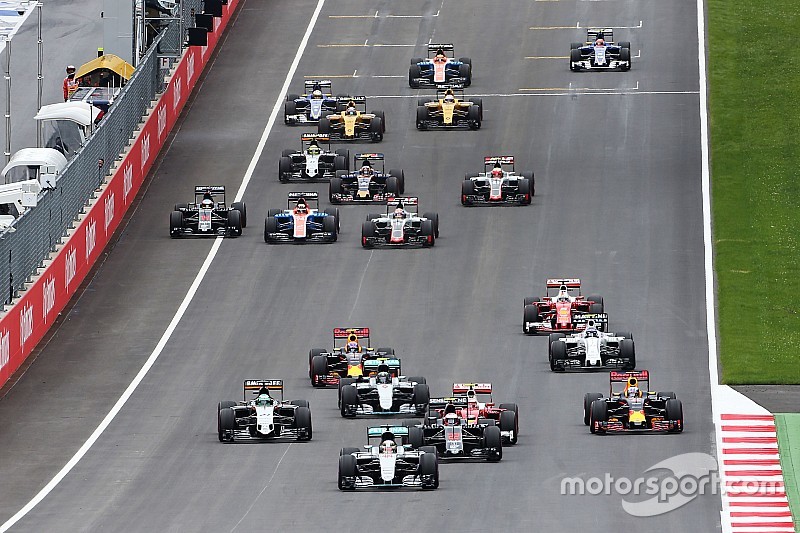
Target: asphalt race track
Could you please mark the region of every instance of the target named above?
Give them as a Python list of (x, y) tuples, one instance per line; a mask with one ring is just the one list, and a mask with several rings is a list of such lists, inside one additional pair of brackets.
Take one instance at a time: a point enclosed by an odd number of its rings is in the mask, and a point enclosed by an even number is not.
[[(288, 190), (316, 190), (327, 198), (327, 185), (281, 185), (276, 179), (280, 150), (296, 146), (304, 128), (275, 124), (245, 195), (250, 220), (243, 237), (224, 241), (195, 298), (153, 368), (107, 430), (58, 487), (14, 527), (13, 531), (349, 531), (362, 524), (406, 524), (423, 531), (618, 531), (625, 527), (667, 532), (719, 530), (719, 496), (705, 495), (661, 517), (635, 518), (623, 512), (620, 495), (562, 496), (559, 487), (564, 476), (639, 477), (654, 464), (680, 453), (713, 451), (705, 319), (695, 2), (581, 1), (326, 1), (290, 87), (300, 93), (303, 76), (333, 76), (333, 93), (367, 94), (370, 108), (385, 110), (388, 129), (383, 143), (350, 145), (350, 150), (385, 152), (387, 166), (404, 168), (407, 194), (420, 196), (421, 211), (436, 210), (441, 216), (441, 237), (432, 250), (367, 250), (360, 248), (360, 222), (378, 206), (342, 206), (342, 234), (335, 245), (266, 246), (261, 222), (268, 208), (285, 206)], [(24, 506), (70, 458), (99, 423), (155, 347), (211, 247), (212, 240), (169, 240), (167, 218), (173, 204), (189, 200), (195, 184), (225, 184), (234, 197), (316, 4), (310, 0), (246, 1), (139, 207), (96, 276), (52, 340), (0, 405), (0, 522)], [(490, 381), (497, 400), (519, 403), (521, 437), (500, 463), (442, 464), (440, 490), (340, 493), (335, 485), (338, 449), (363, 444), (368, 419), (344, 420), (337, 414), (335, 389), (312, 390), (307, 379), (307, 353), (312, 346), (327, 346), (334, 326), (369, 326), (375, 344), (395, 347), (406, 374), (426, 376), (434, 396), (446, 395), (453, 381)], [(603, 294), (613, 329), (635, 333), (639, 366), (653, 372), (653, 389), (676, 391), (687, 413), (683, 435), (591, 436), (580, 418), (583, 392), (607, 390), (607, 374), (553, 374), (547, 367), (547, 340), (521, 334), (522, 297), (541, 294), (548, 276), (580, 276), (586, 292)], [(457, 56), (472, 56), (475, 81), (466, 94), (483, 95), (485, 121), (479, 131), (418, 132), (413, 126), (417, 92), (406, 85), (409, 57), (422, 55), (428, 40), (455, 42)], [(288, 397), (311, 401), (315, 438), (309, 443), (220, 444), (216, 434), (216, 403), (223, 399), (239, 399), (245, 378), (284, 378)], [(519, 169), (536, 171), (536, 195), (531, 207), (465, 208), (458, 203), (463, 173), (481, 169), (483, 155), (515, 154)], [(570, 43), (586, 36), (575, 24), (614, 26), (616, 40), (631, 40), (635, 64), (630, 72), (570, 73), (566, 57)]]

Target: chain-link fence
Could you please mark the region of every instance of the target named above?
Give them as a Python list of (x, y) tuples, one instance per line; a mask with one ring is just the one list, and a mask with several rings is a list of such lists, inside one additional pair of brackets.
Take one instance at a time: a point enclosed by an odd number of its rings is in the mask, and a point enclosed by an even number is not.
[(29, 210), (16, 220), (11, 227), (0, 235), (0, 299), (8, 305), (25, 283), (29, 280), (75, 224), (116, 159), (121, 159), (123, 151), (149, 107), (165, 88), (164, 80), (168, 71), (162, 61), (166, 61), (170, 68), (176, 62), (186, 41), (186, 28), (193, 26), (194, 14), (202, 12), (202, 0), (184, 1), (182, 21), (174, 20), (165, 25), (137, 66), (133, 76), (122, 89), (117, 99), (105, 115), (93, 134), (66, 167), (56, 183), (56, 188), (45, 191), (40, 195), (37, 206)]

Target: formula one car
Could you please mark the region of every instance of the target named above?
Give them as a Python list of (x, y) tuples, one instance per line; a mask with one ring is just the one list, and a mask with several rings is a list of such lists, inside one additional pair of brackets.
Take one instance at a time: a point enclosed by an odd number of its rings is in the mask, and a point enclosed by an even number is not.
[[(385, 172), (384, 153), (359, 153), (354, 156), (354, 169), (359, 169), (353, 172), (337, 171), (335, 177), (330, 180), (329, 189), (329, 196), (331, 203), (350, 203), (385, 202), (388, 198), (404, 194), (404, 171), (395, 169), (390, 170), (388, 174)], [(380, 161), (380, 169), (376, 169), (373, 164)]]
[(309, 181), (327, 180), (335, 176), (336, 171), (349, 171), (349, 149), (339, 149), (331, 151), (329, 136), (312, 133), (304, 133), (301, 137), (301, 150), (287, 149), (283, 151), (279, 163), (279, 181), (286, 182), (298, 180)]
[[(354, 417), (358, 415), (377, 415), (414, 414), (422, 416), (427, 412), (430, 399), (429, 389), (423, 378), (392, 375), (388, 364), (379, 360), (364, 361), (365, 373), (369, 371), (369, 366), (377, 366), (377, 373), (366, 378), (353, 382), (348, 378), (341, 378), (340, 383), (340, 411), (342, 417)], [(397, 366), (399, 370), (399, 360)]]
[[(464, 57), (457, 60), (453, 59), (454, 51), (453, 44), (433, 43), (428, 45), (428, 59), (416, 58), (411, 59), (411, 64), (409, 68), (409, 86), (413, 88), (424, 86), (446, 84), (465, 87), (471, 85), (472, 67), (472, 62), (470, 58)], [(451, 57), (447, 57), (448, 52)]]
[[(309, 377), (313, 386), (338, 385), (341, 378), (357, 378), (369, 373), (364, 366), (366, 361), (382, 358), (390, 358), (396, 361), (397, 373), (399, 375), (400, 362), (394, 359), (395, 351), (390, 347), (371, 348), (370, 343), (370, 328), (344, 328), (340, 327), (333, 330), (333, 349), (313, 348), (309, 351)], [(373, 370), (377, 373), (377, 367)]]
[(409, 428), (401, 426), (382, 425), (367, 428), (367, 445), (360, 449), (355, 447), (344, 447), (340, 452), (338, 471), (338, 486), (340, 490), (354, 490), (358, 488), (370, 488), (414, 487), (431, 490), (439, 487), (439, 477), (438, 460), (434, 449), (428, 448), (414, 449), (403, 441), (408, 438)]
[(574, 71), (585, 70), (618, 69), (625, 72), (631, 68), (631, 59), (630, 42), (613, 43), (613, 29), (587, 29), (587, 38), (586, 43), (572, 43), (570, 54), (570, 69)]
[(587, 326), (583, 332), (567, 335), (560, 333), (550, 333), (549, 338), (549, 363), (552, 371), (563, 371), (567, 369), (589, 369), (612, 368), (631, 370), (636, 368), (635, 348), (634, 341), (631, 333), (606, 333), (598, 327), (603, 324), (603, 329), (607, 328), (607, 315), (602, 314), (595, 318), (587, 320)]
[(304, 95), (289, 94), (285, 103), (284, 120), (287, 125), (318, 122), (323, 117), (330, 113), (336, 112), (338, 99), (331, 95), (331, 80), (309, 80), (304, 81)]
[(421, 218), (418, 214), (418, 197), (397, 197), (387, 201), (387, 211), (385, 215), (373, 214), (368, 214), (366, 221), (362, 223), (362, 247), (371, 248), (375, 246), (413, 246), (432, 247), (439, 236), (439, 219), (437, 213), (425, 213)]
[(531, 200), (535, 193), (534, 172), (524, 172), (520, 175), (516, 174), (514, 166), (514, 156), (491, 156), (484, 158), (484, 172), (467, 174), (462, 184), (461, 203), (466, 206), (479, 205), (530, 205)]
[[(283, 401), (283, 381), (275, 379), (265, 380), (251, 380), (244, 381), (244, 401), (219, 401), (217, 421), (218, 437), (221, 442), (233, 442), (237, 439), (260, 439), (291, 438), (301, 441), (312, 440), (312, 424), (309, 403), (305, 400)], [(280, 392), (280, 400), (271, 395), (276, 392)]]
[[(195, 203), (181, 204), (176, 204), (170, 215), (170, 237), (176, 238), (186, 235), (209, 235), (213, 236), (226, 235), (233, 237), (240, 236), (247, 222), (245, 202), (234, 202), (228, 207), (225, 201), (225, 186), (195, 186)], [(221, 201), (216, 201), (215, 197), (221, 197)]]
[(418, 100), (416, 123), (417, 129), (423, 130), (431, 128), (468, 128), (472, 130), (477, 130), (481, 127), (482, 119), (482, 99), (478, 98), (465, 99), (463, 90), (448, 87), (437, 89), (436, 99), (422, 98)]
[(552, 333), (572, 333), (585, 330), (588, 319), (598, 319), (598, 328), (604, 331), (607, 323), (607, 316), (601, 317), (604, 313), (603, 297), (599, 296), (583, 296), (580, 291), (581, 285), (580, 279), (548, 279), (546, 283), (546, 297), (529, 297), (524, 300), (523, 332), (527, 334)]
[(649, 392), (649, 373), (646, 369), (635, 372), (609, 372), (610, 392), (608, 398), (599, 393), (586, 393), (583, 400), (584, 424), (589, 426), (591, 434), (604, 434), (608, 432), (643, 432), (647, 431), (660, 432), (681, 433), (684, 428), (682, 402), (677, 399), (674, 392)]
[(337, 113), (320, 118), (317, 131), (322, 134), (329, 134), (332, 140), (370, 140), (374, 142), (380, 142), (385, 132), (386, 123), (383, 111), (366, 112), (366, 96), (353, 96), (351, 97), (342, 97), (337, 105)]
[(338, 208), (327, 208), (323, 211), (319, 210), (318, 192), (310, 191), (304, 192), (291, 192), (287, 195), (288, 209), (284, 210), (276, 209), (270, 209), (265, 220), (264, 238), (265, 242), (271, 244), (283, 242), (306, 243), (306, 242), (331, 243), (337, 241), (339, 228), (339, 215)]

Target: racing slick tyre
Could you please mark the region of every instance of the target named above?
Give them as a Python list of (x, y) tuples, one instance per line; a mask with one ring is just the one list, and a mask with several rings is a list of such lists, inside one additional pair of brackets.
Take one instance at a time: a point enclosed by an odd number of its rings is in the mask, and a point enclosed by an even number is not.
[(332, 234), (332, 242), (336, 241), (338, 237), (338, 222), (336, 216), (328, 216), (323, 219), (323, 231)]
[(269, 209), (267, 215), (268, 218), (272, 218), (282, 213), (282, 210), (272, 208), (274, 209)]
[(184, 210), (188, 208), (188, 204), (184, 203), (178, 203), (174, 205), (174, 210), (179, 211), (183, 209)]
[(364, 221), (362, 224), (362, 247), (367, 248), (372, 248), (373, 246), (372, 242), (369, 239), (375, 236), (376, 232), (376, 224), (372, 221)]
[(625, 62), (625, 64), (620, 66), (620, 71), (626, 71), (630, 70), (631, 66), (631, 59), (630, 48), (624, 48), (624, 47), (620, 49), (619, 60)]
[(497, 451), (487, 456), (487, 461), (492, 462), (496, 462), (502, 460), (502, 440), (500, 427), (495, 426), (489, 426), (484, 429), (483, 440), (483, 448), (492, 448)]
[(330, 179), (329, 184), (329, 199), (331, 203), (339, 203), (339, 200), (334, 195), (342, 194), (343, 190), (343, 182), (342, 178), (337, 175), (337, 176)]
[(518, 194), (523, 196), (520, 201), (520, 205), (530, 205), (532, 200), (531, 186), (531, 182), (526, 178), (522, 178), (518, 180)]
[(405, 189), (405, 185), (404, 172), (401, 168), (400, 170), (396, 169), (392, 169), (389, 173), (390, 176), (397, 178), (398, 182), (399, 193), (404, 195)]
[(412, 447), (412, 449), (420, 449), (424, 444), (424, 432), (423, 428), (414, 426), (408, 426), (408, 442)]
[(620, 48), (625, 48), (630, 49), (631, 45), (631, 43), (626, 41), (621, 41), (617, 43)]
[(427, 218), (433, 222), (434, 234), (435, 238), (439, 238), (439, 217), (438, 213), (432, 212), (427, 212), (423, 214), (423, 218)]
[(269, 238), (269, 233), (277, 233), (278, 229), (277, 220), (273, 217), (275, 216), (271, 216), (265, 219), (264, 234), (264, 240), (266, 243), (270, 243), (274, 242)]
[(375, 350), (376, 355), (379, 357), (394, 357), (395, 355), (395, 349), (391, 347), (380, 347)]
[(350, 150), (348, 149), (336, 149), (334, 153), (338, 156), (344, 157), (347, 162), (347, 169), (349, 169), (350, 154)]
[(602, 398), (604, 396), (600, 393), (585, 393), (583, 401), (584, 425), (589, 425), (590, 421), (591, 407), (593, 402)]
[(303, 399), (298, 399), (300, 400), (294, 400), (290, 401), (290, 405), (295, 405), (299, 407), (310, 407), (310, 405), (308, 401)]
[(470, 130), (476, 130), (480, 129), (481, 125), (481, 110), (479, 106), (472, 105), (468, 109), (467, 118), (468, 120)]
[[(592, 314), (599, 314), (603, 313), (603, 305), (598, 303), (592, 303), (589, 307), (589, 313)], [(603, 326), (602, 323), (598, 329), (603, 330)]]
[(374, 213), (370, 213), (366, 215), (366, 221), (371, 221), (382, 217), (384, 215)]
[(369, 127), (370, 137), (372, 142), (378, 142), (382, 141), (385, 129), (383, 125), (383, 121), (380, 117), (376, 116), (370, 123)]
[(170, 236), (175, 239), (181, 235), (181, 231), (183, 227), (183, 212), (175, 210), (170, 213)]
[(420, 84), (419, 80), (421, 77), (421, 67), (416, 64), (412, 64), (409, 68), (409, 72), (408, 76), (409, 86), (412, 88), (419, 88)]
[(579, 63), (582, 58), (580, 49), (572, 49), (570, 53), (570, 70), (575, 71), (581, 70), (580, 69)]
[(604, 300), (602, 296), (598, 295), (592, 295), (586, 297), (586, 301), (593, 302), (599, 304), (603, 309), (604, 307)]
[(553, 342), (563, 339), (567, 336), (566, 335), (562, 333), (550, 333), (548, 336), (548, 343), (549, 353), (550, 351), (551, 346), (552, 347)]
[(488, 418), (478, 418), (477, 420), (477, 424), (480, 425), (493, 426), (497, 425), (496, 420)]
[(310, 379), (312, 376), (312, 362), (313, 358), (317, 356), (321, 356), (322, 354), (326, 353), (326, 349), (316, 348), (312, 348), (309, 352), (308, 364), (309, 368), (309, 372), (308, 374)]
[(624, 368), (627, 370), (632, 370), (636, 368), (636, 364), (635, 347), (634, 341), (630, 339), (623, 339), (619, 344), (619, 355), (620, 359), (624, 359), (628, 361), (627, 365)]
[(532, 305), (539, 302), (541, 298), (537, 297), (525, 297), (524, 300), (524, 306)]
[(425, 61), (425, 59), (421, 58), (412, 58), (410, 61), (410, 65), (416, 65)]
[(557, 340), (550, 345), (549, 354), (550, 371), (564, 371), (564, 366), (557, 363), (558, 360), (567, 360), (567, 350), (566, 343), (562, 340)]
[(295, 102), (293, 101), (287, 101), (284, 106), (285, 122), (286, 124), (290, 124), (291, 122), (288, 117), (292, 115), (296, 115), (297, 111)]
[(306, 406), (300, 406), (295, 409), (294, 417), (294, 426), (298, 431), (297, 441), (308, 441), (312, 439), (313, 433), (311, 415), (310, 409)]
[(352, 453), (356, 453), (362, 450), (356, 447), (343, 447), (340, 451), (340, 456), (351, 455)]
[(469, 64), (471, 68), (472, 66), (472, 62), (471, 58), (467, 57), (461, 57), (463, 58), (459, 58), (459, 62)]
[(345, 157), (337, 155), (334, 159), (334, 163), (333, 166), (334, 172), (339, 171), (348, 171), (348, 161)]
[(470, 100), (474, 105), (479, 107), (480, 109), (480, 115), (481, 121), (483, 118), (483, 111), (482, 98), (470, 98)]
[(418, 383), (414, 385), (412, 402), (415, 406), (418, 415), (424, 415), (427, 410), (430, 399), (430, 394), (428, 385), (423, 383)]
[(337, 397), (337, 406), (341, 408), (341, 394), (342, 388), (348, 385), (352, 385), (356, 380), (353, 378), (340, 378), (338, 385)]
[(231, 204), (231, 209), (238, 210), (241, 214), (241, 218), (242, 228), (247, 228), (247, 213), (246, 206), (245, 202), (235, 202)]
[(535, 334), (536, 332), (535, 328), (531, 327), (529, 330), (526, 324), (536, 322), (542, 322), (541, 317), (539, 313), (539, 309), (537, 305), (526, 305), (524, 309), (523, 332), (527, 334)]
[(416, 114), (416, 125), (417, 129), (422, 130), (428, 129), (427, 128), (426, 122), (428, 118), (428, 111), (426, 106), (418, 106)]
[(324, 209), (324, 211), (329, 217), (333, 217), (336, 221), (336, 233), (340, 232), (340, 212), (338, 207), (334, 208), (329, 207)]
[(462, 182), (461, 200), (461, 204), (465, 206), (469, 206), (473, 205), (472, 201), (468, 198), (475, 195), (475, 183), (471, 180), (468, 179)]
[(229, 408), (237, 405), (237, 401), (222, 401), (218, 403), (218, 411), (220, 410)]
[(288, 102), (289, 101), (293, 101), (299, 99), (300, 99), (300, 95), (292, 93), (289, 93), (286, 98)]
[(326, 117), (320, 117), (318, 124), (318, 133), (323, 134), (330, 134), (330, 120)]
[(629, 332), (617, 332), (613, 334), (615, 335), (613, 336), (621, 337), (625, 339), (635, 340), (634, 339), (633, 334)]
[(435, 229), (433, 225), (433, 221), (429, 219), (421, 221), (420, 231), (420, 235), (428, 238), (423, 242), (423, 247), (433, 247), (435, 244), (436, 235), (435, 237)]
[(437, 489), (439, 485), (438, 459), (436, 454), (428, 453), (420, 454), (419, 463), (419, 476), (429, 476), (433, 479), (427, 482), (423, 482), (422, 486), (423, 490), (430, 490)]
[(314, 379), (318, 376), (323, 376), (327, 374), (327, 357), (320, 355), (314, 356), (311, 362), (311, 381), (313, 386), (324, 386), (324, 383), (319, 383), (317, 379)]
[(676, 395), (674, 392), (670, 391), (659, 391), (661, 392), (657, 392), (657, 396), (661, 398), (674, 399), (676, 399)]
[(291, 158), (291, 156), (298, 152), (297, 151), (293, 149), (284, 149), (283, 151), (282, 149), (281, 157), (287, 157)]
[(406, 379), (410, 382), (421, 384), (427, 384), (426, 378), (421, 376), (411, 376)]
[(665, 407), (666, 411), (666, 416), (669, 421), (676, 423), (677, 427), (669, 432), (676, 433), (681, 433), (684, 428), (682, 404), (680, 400), (672, 398), (672, 399), (667, 400)]
[(235, 412), (231, 409), (222, 409), (218, 411), (218, 438), (220, 442), (224, 442), (224, 432), (227, 431), (233, 432), (235, 428)]
[(509, 409), (500, 413), (500, 427), (501, 431), (511, 431), (513, 436), (506, 439), (505, 442), (512, 445), (516, 444), (518, 440), (518, 413), (514, 410)]
[(427, 103), (433, 102), (436, 101), (428, 97), (421, 97), (417, 99), (417, 105), (419, 106), (423, 106)]
[[(355, 456), (348, 454), (339, 456), (338, 473), (338, 488), (343, 491), (348, 490), (355, 490), (355, 482), (354, 480), (357, 475), (357, 461)], [(349, 481), (351, 477), (354, 481)]]
[(535, 172), (532, 171), (528, 172), (523, 172), (522, 171), (521, 176), (529, 181), (530, 185), (530, 193), (531, 197), (535, 196), (535, 178), (534, 173)]
[(354, 417), (356, 413), (351, 413), (350, 409), (356, 407), (358, 403), (358, 395), (356, 389), (353, 385), (347, 385), (341, 389), (341, 403), (340, 412), (342, 417)]
[(579, 42), (572, 42), (570, 45), (570, 49), (572, 50), (581, 48), (582, 45), (583, 47), (583, 44)]
[(386, 193), (393, 196), (397, 196), (400, 192), (399, 187), (399, 182), (398, 178), (394, 176), (390, 176), (390, 177), (386, 179)]
[(375, 115), (381, 119), (382, 129), (381, 133), (385, 133), (386, 129), (386, 121), (384, 111), (380, 110), (378, 110), (371, 112)]
[(242, 235), (242, 230), (243, 226), (242, 215), (240, 211), (236, 210), (229, 210), (227, 216), (227, 224), (228, 234), (232, 237), (237, 237)]
[(599, 399), (592, 402), (590, 409), (590, 423), (589, 427), (592, 434), (605, 434), (605, 429), (601, 428), (595, 428), (595, 422), (606, 422), (608, 418), (608, 407), (606, 402), (602, 399)]
[(467, 87), (471, 84), (471, 68), (469, 64), (463, 63), (459, 66), (458, 72), (459, 70), (459, 76), (463, 81), (464, 86)]

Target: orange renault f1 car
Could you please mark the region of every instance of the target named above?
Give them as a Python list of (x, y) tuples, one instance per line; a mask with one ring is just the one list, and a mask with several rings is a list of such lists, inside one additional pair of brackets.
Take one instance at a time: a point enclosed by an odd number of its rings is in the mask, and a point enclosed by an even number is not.
[(589, 319), (597, 318), (599, 323), (598, 328), (603, 332), (608, 318), (604, 314), (603, 298), (599, 296), (582, 296), (581, 291), (581, 280), (576, 278), (569, 279), (547, 279), (546, 284), (546, 295), (542, 297), (529, 297), (524, 300), (523, 332), (527, 334), (552, 333), (572, 333), (584, 330)]
[[(333, 330), (333, 349), (317, 348), (312, 348), (309, 353), (309, 377), (313, 386), (322, 387), (329, 385), (340, 385), (340, 378), (358, 378), (367, 374), (364, 363), (369, 360), (381, 359), (389, 367), (389, 371), (395, 375), (400, 375), (400, 361), (394, 358), (394, 349), (390, 347), (372, 348), (370, 344), (370, 333), (369, 328), (344, 328), (338, 327)], [(377, 374), (377, 363), (373, 371)]]
[(682, 404), (676, 397), (675, 392), (649, 392), (649, 372), (645, 370), (626, 372), (609, 372), (610, 394), (606, 398), (600, 393), (586, 393), (583, 400), (584, 422), (593, 434), (604, 434), (608, 432), (658, 432), (681, 433), (684, 428)]
[(416, 121), (416, 129), (423, 130), (431, 128), (468, 128), (472, 130), (480, 129), (482, 121), (482, 100), (478, 98), (465, 98), (463, 90), (450, 87), (442, 87), (437, 90), (436, 98), (419, 98), (418, 103)]
[(318, 125), (318, 133), (329, 135), (331, 140), (339, 141), (356, 140), (370, 140), (374, 142), (380, 142), (383, 138), (386, 127), (384, 111), (374, 111), (367, 113), (366, 96), (354, 96), (352, 97), (342, 97), (339, 101), (336, 114), (330, 114), (320, 119)]

